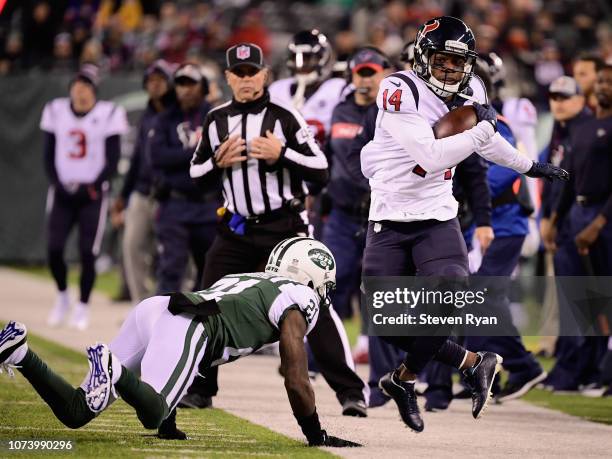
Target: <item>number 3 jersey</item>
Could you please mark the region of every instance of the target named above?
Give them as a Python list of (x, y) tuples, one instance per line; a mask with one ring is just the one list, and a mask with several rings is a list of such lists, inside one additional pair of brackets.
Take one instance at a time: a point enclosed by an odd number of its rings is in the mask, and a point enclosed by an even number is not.
[(78, 117), (71, 108), (70, 98), (57, 98), (47, 103), (43, 110), (40, 127), (44, 131), (55, 135), (55, 168), (61, 183), (93, 183), (98, 177), (104, 168), (106, 161), (105, 142), (108, 137), (127, 133), (129, 129), (126, 113), (124, 109), (109, 101), (98, 101), (86, 115)]
[(278, 341), (280, 337), (280, 326), (288, 311), (297, 310), (302, 313), (307, 323), (306, 335), (313, 329), (319, 315), (319, 299), (312, 289), (287, 278), (268, 273), (251, 273), (225, 276), (208, 289), (198, 292), (172, 295), (169, 307), (171, 312), (193, 313), (202, 318), (208, 337), (206, 360), (212, 366), (223, 364), (255, 351), (264, 345)]
[[(455, 166), (473, 152), (502, 165), (524, 172), (531, 168), (531, 161), (522, 156), (496, 132), (493, 136), (492, 126), (482, 120), (477, 126), (462, 133), (445, 139), (436, 140), (431, 127), (451, 109), (464, 103), (458, 96), (448, 105), (431, 91), (424, 82), (413, 71), (402, 71), (393, 74), (384, 79), (379, 88), (377, 99), (378, 112), (374, 137), (361, 151), (361, 165), (364, 176), (369, 179), (371, 190), (371, 201), (369, 217), (371, 221), (389, 220), (406, 222), (433, 219), (444, 222), (457, 216), (458, 205), (452, 194), (452, 179)], [(470, 83), (472, 97), (483, 104), (487, 102), (485, 89), (481, 80), (474, 75)]]

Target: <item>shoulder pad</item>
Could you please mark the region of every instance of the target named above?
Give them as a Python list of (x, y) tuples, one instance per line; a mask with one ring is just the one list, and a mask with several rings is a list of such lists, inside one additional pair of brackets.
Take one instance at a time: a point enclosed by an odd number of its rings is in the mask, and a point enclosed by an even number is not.
[(481, 78), (474, 74), (471, 79), (470, 83), (470, 87), (473, 91), (473, 97), (478, 100), (479, 104), (485, 104), (489, 103), (485, 85)]
[(382, 81), (378, 92), (377, 101), (377, 105), (379, 109), (393, 113), (412, 113), (418, 111), (419, 101), (419, 94), (417, 86), (412, 79), (403, 72), (397, 72), (388, 76)]

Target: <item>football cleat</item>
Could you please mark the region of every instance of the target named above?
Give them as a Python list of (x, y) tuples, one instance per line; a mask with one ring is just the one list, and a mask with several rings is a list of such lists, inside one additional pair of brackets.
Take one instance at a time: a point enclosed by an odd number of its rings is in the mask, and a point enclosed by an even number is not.
[(472, 414), (475, 419), (479, 418), (487, 407), (492, 395), (491, 391), (496, 375), (502, 368), (503, 358), (498, 354), (491, 352), (477, 352), (481, 359), (474, 367), (464, 370), (463, 374), (472, 391)]
[(342, 413), (344, 416), (361, 417), (367, 417), (367, 408), (366, 404), (363, 400), (357, 399), (347, 399), (342, 405)]
[(196, 393), (186, 393), (179, 402), (177, 406), (181, 408), (190, 408), (199, 409), (212, 408), (213, 404), (212, 397), (203, 395)]
[(112, 382), (113, 376), (113, 357), (108, 347), (104, 344), (98, 343), (94, 346), (87, 347), (87, 351), (90, 369), (89, 378), (85, 386), (85, 392), (86, 402), (90, 410), (95, 413), (99, 413), (105, 409), (109, 402), (111, 395), (116, 398), (116, 393)]
[(416, 432), (421, 432), (424, 428), (424, 424), (420, 414), (415, 391), (415, 383), (411, 382), (401, 381), (397, 374), (397, 369), (380, 378), (379, 386), (383, 393), (393, 399), (396, 403), (402, 419), (406, 425)]
[(0, 374), (5, 370), (10, 377), (14, 376), (13, 367), (19, 363), (15, 358), (16, 351), (23, 348), (24, 346), (27, 351), (27, 330), (24, 324), (14, 321), (10, 321), (0, 332)]
[(520, 398), (541, 382), (547, 377), (547, 372), (542, 370), (532, 378), (518, 382), (508, 382), (497, 396), (497, 401), (501, 403)]

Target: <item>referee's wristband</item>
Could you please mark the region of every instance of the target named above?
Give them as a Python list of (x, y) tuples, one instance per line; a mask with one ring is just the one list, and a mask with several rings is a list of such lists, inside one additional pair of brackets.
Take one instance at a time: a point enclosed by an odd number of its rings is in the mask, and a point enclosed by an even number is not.
[(294, 415), (304, 434), (310, 444), (316, 444), (320, 443), (323, 439), (324, 434), (322, 430), (317, 412), (315, 407), (314, 412), (308, 416), (300, 417), (294, 414)]

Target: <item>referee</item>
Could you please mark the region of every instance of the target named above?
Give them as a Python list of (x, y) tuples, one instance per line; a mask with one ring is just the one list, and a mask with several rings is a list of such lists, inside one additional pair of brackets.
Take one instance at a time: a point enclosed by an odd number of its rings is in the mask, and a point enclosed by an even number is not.
[[(222, 170), (225, 207), (217, 236), (206, 256), (203, 284), (205, 289), (227, 274), (256, 271), (263, 267), (273, 247), (287, 237), (306, 236), (308, 222), (304, 208), (304, 201), (307, 191), (304, 181), (324, 184), (328, 178), (328, 163), (302, 116), (292, 108), (271, 99), (265, 84), (268, 76), (268, 69), (264, 68), (262, 50), (254, 44), (242, 43), (228, 49), (226, 55), (227, 64), (226, 77), (233, 94), (233, 99), (211, 111), (204, 122), (202, 138), (193, 157), (190, 175), (200, 181), (209, 174)], [(346, 415), (366, 416), (365, 385), (355, 372), (344, 328), (333, 308), (323, 308), (315, 328), (308, 338), (311, 348), (326, 380), (335, 391)], [(216, 394), (216, 376), (209, 373), (205, 381), (198, 378), (184, 400), (184, 406), (210, 406), (210, 397)]]

